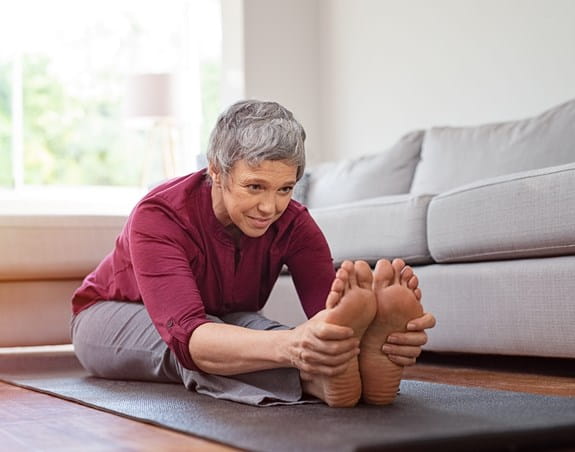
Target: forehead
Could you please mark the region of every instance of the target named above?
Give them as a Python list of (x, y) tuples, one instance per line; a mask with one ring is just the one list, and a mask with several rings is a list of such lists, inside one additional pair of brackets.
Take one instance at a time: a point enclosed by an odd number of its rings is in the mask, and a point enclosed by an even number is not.
[(231, 171), (233, 178), (239, 181), (256, 180), (279, 184), (292, 183), (296, 183), (297, 167), (289, 162), (284, 160), (265, 160), (258, 165), (250, 165), (244, 160), (240, 160), (235, 163)]

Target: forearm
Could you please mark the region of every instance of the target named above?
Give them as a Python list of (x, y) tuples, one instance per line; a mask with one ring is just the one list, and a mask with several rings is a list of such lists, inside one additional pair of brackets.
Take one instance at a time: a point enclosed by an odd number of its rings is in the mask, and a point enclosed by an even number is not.
[(192, 359), (198, 368), (207, 373), (222, 375), (230, 375), (284, 367), (295, 367), (310, 374), (329, 375), (333, 376), (342, 373), (347, 367), (349, 360), (357, 356), (359, 349), (359, 341), (353, 335), (353, 329), (326, 323), (323, 319), (326, 311), (322, 311), (315, 316), (294, 329), (269, 331), (253, 330), (228, 324), (206, 323), (196, 328), (189, 341), (189, 348)]
[(232, 375), (283, 367), (288, 367), (292, 366), (288, 351), (293, 341), (293, 334), (291, 330), (262, 331), (249, 329), (227, 324), (213, 323), (207, 323), (198, 327), (191, 336), (189, 343), (189, 350), (195, 364), (203, 371), (207, 373), (221, 375)]

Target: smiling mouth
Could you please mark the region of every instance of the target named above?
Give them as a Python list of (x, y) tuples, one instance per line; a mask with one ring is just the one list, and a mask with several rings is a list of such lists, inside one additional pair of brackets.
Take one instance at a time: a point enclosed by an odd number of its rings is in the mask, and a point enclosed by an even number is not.
[(263, 228), (267, 227), (272, 223), (273, 219), (272, 217), (268, 218), (264, 218), (248, 217), (257, 228)]

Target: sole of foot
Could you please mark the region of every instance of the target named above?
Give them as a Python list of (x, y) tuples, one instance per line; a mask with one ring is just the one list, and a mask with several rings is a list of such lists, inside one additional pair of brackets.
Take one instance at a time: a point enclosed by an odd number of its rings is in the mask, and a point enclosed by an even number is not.
[[(372, 272), (368, 264), (362, 261), (355, 262), (345, 261), (338, 271), (330, 292), (326, 301), (326, 322), (342, 326), (347, 326), (353, 329), (355, 338), (361, 339), (367, 329), (375, 317), (377, 308), (375, 297), (372, 290), (373, 282)], [(362, 389), (358, 358), (351, 359), (346, 369), (342, 374), (332, 377), (311, 378), (308, 382), (314, 386), (312, 393), (319, 397), (332, 407), (351, 407), (356, 405), (361, 397)]]
[(405, 331), (407, 322), (424, 314), (420, 301), (421, 297), (421, 291), (418, 287), (418, 281), (411, 268), (398, 258), (391, 263), (386, 260), (378, 261), (373, 276), (373, 291), (375, 295), (377, 311), (374, 320), (365, 333), (362, 340), (359, 361), (359, 365), (362, 382), (362, 398), (366, 403), (378, 405), (385, 405), (393, 402), (397, 394), (401, 380), (403, 367), (392, 362), (382, 351), (382, 347), (391, 333)]

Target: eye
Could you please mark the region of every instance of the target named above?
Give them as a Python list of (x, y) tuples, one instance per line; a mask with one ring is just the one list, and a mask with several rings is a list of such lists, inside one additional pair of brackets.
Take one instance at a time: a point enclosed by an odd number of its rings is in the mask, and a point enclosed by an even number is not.
[(251, 184), (247, 185), (248, 190), (253, 191), (258, 191), (262, 190), (263, 187), (259, 184)]
[(280, 192), (286, 194), (290, 193), (293, 189), (293, 186), (287, 186), (279, 189)]

